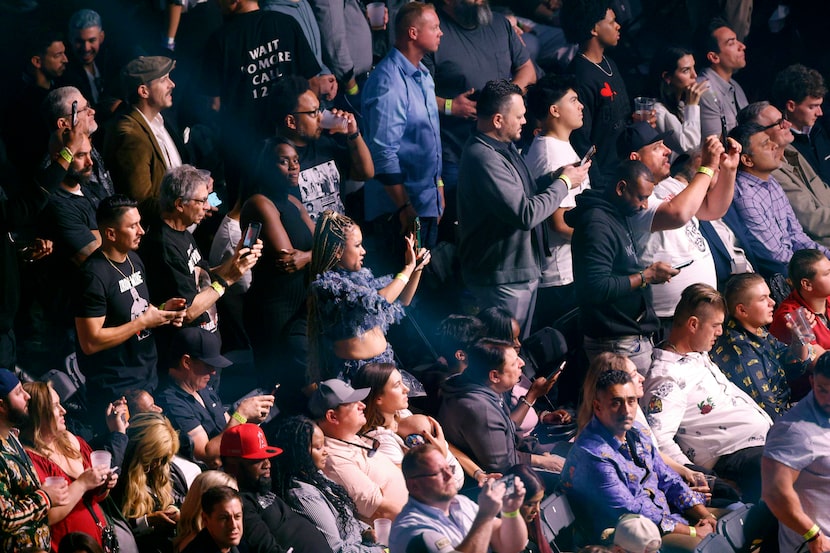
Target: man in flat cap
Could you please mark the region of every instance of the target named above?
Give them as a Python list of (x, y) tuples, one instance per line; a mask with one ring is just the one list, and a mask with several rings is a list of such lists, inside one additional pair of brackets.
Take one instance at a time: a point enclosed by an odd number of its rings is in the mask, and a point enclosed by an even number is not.
[(116, 192), (126, 194), (139, 202), (139, 209), (146, 224), (159, 217), (157, 200), (162, 179), (165, 173), (187, 161), (184, 145), (177, 133), (161, 115), (162, 111), (172, 106), (175, 84), (169, 76), (175, 65), (175, 60), (161, 56), (143, 56), (129, 62), (124, 68), (121, 75), (127, 108), (122, 114), (114, 119), (107, 131), (104, 146), (104, 159), (111, 173)]
[(2, 507), (3, 524), (0, 528), (0, 551), (50, 550), (51, 537), (47, 513), (54, 506), (65, 505), (68, 499), (68, 486), (65, 480), (58, 484), (47, 484), (41, 485), (31, 462), (13, 429), (28, 419), (28, 406), (29, 394), (23, 389), (17, 375), (6, 369), (0, 367), (0, 503)]

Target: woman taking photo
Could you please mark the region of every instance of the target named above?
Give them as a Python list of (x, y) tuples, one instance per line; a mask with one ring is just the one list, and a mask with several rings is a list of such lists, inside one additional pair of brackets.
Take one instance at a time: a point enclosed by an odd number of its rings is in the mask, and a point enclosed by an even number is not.
[(179, 508), (186, 494), (187, 489), (184, 477), (171, 461), (179, 448), (178, 436), (168, 419), (157, 413), (142, 413), (131, 417), (127, 433), (129, 439), (120, 480), (114, 491), (115, 498), (131, 527), (140, 551), (144, 553), (169, 553), (173, 551), (172, 541), (179, 517)]
[[(83, 532), (90, 535), (98, 544), (102, 545), (102, 533), (107, 526), (107, 520), (99, 503), (103, 501), (119, 479), (109, 466), (92, 467), (90, 456), (92, 449), (83, 439), (67, 431), (64, 417), (66, 413), (60, 402), (60, 398), (49, 382), (25, 382), (22, 387), (31, 397), (28, 404), (29, 420), (21, 430), (20, 437), (42, 483), (49, 477), (60, 477), (66, 479), (69, 485), (69, 500), (66, 505), (52, 507), (49, 511), (48, 518), (51, 531), (53, 549), (56, 550), (62, 538), (72, 532)], [(116, 418), (122, 420), (119, 412)]]
[(283, 450), (283, 454), (275, 457), (277, 475), (274, 480), (275, 492), (281, 497), (297, 512), (309, 519), (323, 534), (334, 553), (382, 553), (384, 547), (374, 543), (374, 534), (371, 528), (356, 519), (356, 507), (344, 488), (326, 477), (322, 471), (326, 462), (327, 452), (323, 433), (315, 423), (306, 417), (299, 416), (287, 419), (278, 430), (275, 441)]
[(709, 88), (708, 81), (697, 82), (697, 75), (695, 71), (695, 62), (692, 51), (681, 47), (668, 47), (658, 52), (652, 63), (652, 79), (659, 84), (658, 101), (655, 105), (656, 119), (656, 129), (661, 133), (671, 131), (673, 133), (664, 139), (665, 144), (677, 154), (687, 153), (701, 146), (700, 98)]
[(364, 250), (362, 232), (358, 225), (348, 217), (326, 210), (319, 218), (316, 225), (309, 276), (312, 280), (309, 297), (308, 325), (309, 357), (308, 369), (313, 382), (337, 377), (349, 382), (360, 367), (370, 362), (394, 363), (394, 354), (385, 335), (390, 325), (399, 321), (404, 314), (403, 307), (409, 305), (417, 289), (423, 268), (429, 263), (430, 255), (426, 248), (416, 252), (414, 235), (406, 235), (405, 267), (394, 276), (376, 278), (368, 268), (363, 267)]
[[(300, 366), (291, 366), (290, 362), (305, 351), (305, 327), (308, 269), (310, 263), (314, 225), (308, 213), (299, 200), (289, 193), (291, 186), (289, 181), (291, 156), (287, 150), (294, 148), (275, 139), (266, 142), (254, 178), (243, 195), (240, 223), (243, 233), (252, 222), (261, 224), (260, 238), (263, 242), (262, 258), (252, 272), (252, 283), (245, 296), (244, 305), (244, 326), (251, 343), (260, 387), (270, 390), (277, 381), (282, 385), (281, 407), (291, 409), (285, 403), (293, 398), (303, 398), (299, 392), (305, 384)], [(283, 368), (278, 375), (275, 371), (277, 367)]]

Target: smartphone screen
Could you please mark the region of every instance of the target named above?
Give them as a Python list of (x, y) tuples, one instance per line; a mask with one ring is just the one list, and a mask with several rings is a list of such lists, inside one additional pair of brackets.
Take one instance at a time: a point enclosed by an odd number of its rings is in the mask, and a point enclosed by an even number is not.
[(78, 100), (72, 102), (71, 109), (71, 125), (73, 130), (77, 124), (78, 120)]
[(578, 166), (582, 166), (586, 163), (595, 155), (596, 151), (596, 145), (592, 145), (581, 160)]
[(721, 140), (723, 145), (725, 149), (729, 149), (728, 137), (728, 133), (726, 121), (726, 117), (722, 115), (720, 118), (721, 122)]
[(223, 203), (216, 193), (217, 192), (211, 192), (208, 197), (208, 202), (211, 207), (219, 207)]
[(245, 248), (250, 248), (255, 245), (260, 233), (261, 229), (261, 223), (257, 222), (252, 222), (246, 228), (242, 246)]
[(420, 218), (416, 217), (414, 221), (415, 245), (415, 250), (416, 254), (420, 250), (422, 246), (421, 237), (421, 225)]

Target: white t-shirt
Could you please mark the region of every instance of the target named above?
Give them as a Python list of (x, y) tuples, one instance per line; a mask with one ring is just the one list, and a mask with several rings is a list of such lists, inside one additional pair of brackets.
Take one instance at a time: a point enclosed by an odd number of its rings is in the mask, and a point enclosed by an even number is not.
[[(691, 284), (705, 283), (717, 288), (717, 277), (713, 258), (707, 242), (700, 231), (698, 219), (694, 216), (685, 226), (671, 230), (651, 233), (640, 256), (644, 265), (649, 265), (659, 259), (674, 266), (693, 260), (692, 264), (684, 268), (668, 282), (652, 286), (653, 304), (656, 314), (660, 317), (672, 317), (683, 290)], [(665, 201), (683, 191), (686, 186), (681, 182), (670, 177), (660, 182), (654, 189), (654, 195)]]
[[(534, 178), (558, 169), (563, 166), (577, 162), (581, 160), (570, 143), (550, 136), (537, 136), (529, 146), (526, 157), (526, 162)], [(550, 227), (550, 233), (551, 257), (546, 258), (546, 266), (544, 267), (540, 287), (563, 286), (573, 282), (573, 273), (570, 241), (555, 231)], [(576, 204), (575, 199), (577, 195), (590, 187), (590, 182), (587, 177), (580, 185), (569, 190), (567, 195), (560, 204), (560, 208), (573, 208)]]

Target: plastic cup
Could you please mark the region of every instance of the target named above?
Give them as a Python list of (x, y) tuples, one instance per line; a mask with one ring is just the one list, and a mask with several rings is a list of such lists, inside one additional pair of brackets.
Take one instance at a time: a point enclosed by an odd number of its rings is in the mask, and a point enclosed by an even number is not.
[(382, 29), (384, 25), (385, 12), (386, 6), (384, 2), (373, 2), (366, 5), (370, 26), (374, 29)]
[(647, 97), (634, 97), (634, 103), (635, 113), (638, 113), (643, 121), (648, 121), (652, 111), (655, 106), (655, 99)]
[(346, 132), (348, 128), (348, 120), (344, 117), (336, 115), (329, 110), (324, 110), (322, 113), (322, 118), (320, 124), (321, 128), (331, 130), (338, 130)]
[(705, 475), (705, 481), (707, 486), (708, 486), (710, 493), (712, 492), (715, 484), (716, 476), (714, 475)]
[(376, 535), (377, 543), (388, 546), (391, 527), (392, 521), (386, 518), (379, 518), (374, 521), (374, 528)]
[(61, 484), (66, 482), (65, 478), (60, 476), (50, 476), (45, 479), (42, 485), (51, 487), (56, 486), (60, 486)]
[(110, 452), (105, 450), (95, 450), (90, 455), (91, 463), (92, 467), (97, 467), (103, 465), (109, 468), (111, 466), (111, 462), (112, 456)]

